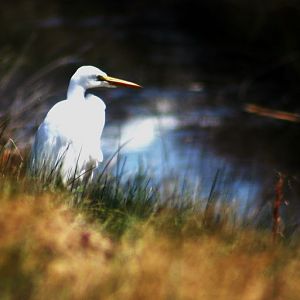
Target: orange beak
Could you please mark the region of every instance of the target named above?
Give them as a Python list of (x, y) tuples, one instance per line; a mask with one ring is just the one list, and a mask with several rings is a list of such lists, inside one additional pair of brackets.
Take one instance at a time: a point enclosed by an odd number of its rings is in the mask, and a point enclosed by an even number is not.
[(115, 86), (120, 86), (132, 88), (141, 88), (141, 86), (135, 83), (128, 81), (112, 77), (108, 76), (102, 76), (103, 80), (106, 81), (111, 84)]

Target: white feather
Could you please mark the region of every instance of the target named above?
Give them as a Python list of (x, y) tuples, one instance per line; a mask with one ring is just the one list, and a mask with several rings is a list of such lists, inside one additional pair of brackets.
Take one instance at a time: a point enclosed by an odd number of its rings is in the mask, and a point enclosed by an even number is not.
[(85, 66), (78, 69), (71, 79), (68, 90), (67, 99), (59, 102), (52, 107), (39, 127), (37, 132), (32, 150), (30, 162), (30, 169), (33, 174), (37, 175), (41, 174), (49, 176), (58, 169), (64, 183), (73, 178), (79, 177), (93, 168), (97, 168), (99, 164), (103, 159), (100, 141), (101, 136), (105, 122), (105, 104), (101, 99), (93, 95), (89, 94), (85, 97), (85, 92), (87, 88), (100, 87), (103, 82), (96, 81), (96, 76), (106, 74), (97, 68), (90, 66)]

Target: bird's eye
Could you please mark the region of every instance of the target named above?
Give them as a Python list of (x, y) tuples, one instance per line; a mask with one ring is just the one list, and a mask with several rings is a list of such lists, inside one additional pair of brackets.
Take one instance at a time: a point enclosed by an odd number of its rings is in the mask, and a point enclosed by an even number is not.
[(97, 77), (97, 81), (105, 81), (104, 77), (101, 75), (97, 75), (96, 79)]

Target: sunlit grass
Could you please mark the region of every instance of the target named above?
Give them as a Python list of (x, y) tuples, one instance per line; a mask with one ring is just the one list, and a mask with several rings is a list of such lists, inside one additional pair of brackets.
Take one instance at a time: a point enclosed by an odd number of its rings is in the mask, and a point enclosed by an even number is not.
[(171, 193), (168, 200), (162, 198), (158, 188), (147, 176), (145, 171), (124, 180), (114, 176), (109, 172), (105, 173), (95, 185), (82, 187), (78, 186), (71, 191), (60, 186), (28, 177), (25, 172), (27, 155), (7, 146), (1, 151), (0, 208), (0, 299), (297, 299), (300, 292), (299, 255), (299, 242), (295, 236), (274, 244), (271, 230), (263, 230), (239, 221), (233, 208), (224, 203), (218, 203), (211, 197), (208, 204), (190, 201), (188, 193)]

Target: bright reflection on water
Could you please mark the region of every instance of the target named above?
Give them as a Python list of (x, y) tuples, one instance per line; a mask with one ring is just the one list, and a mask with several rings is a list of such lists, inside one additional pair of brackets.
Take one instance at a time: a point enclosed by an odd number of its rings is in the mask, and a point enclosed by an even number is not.
[(155, 117), (135, 118), (127, 122), (121, 127), (120, 136), (120, 145), (126, 144), (124, 145), (123, 152), (127, 153), (141, 151), (145, 150), (153, 144), (163, 131), (175, 129), (177, 122), (176, 118), (173, 116), (165, 117)]

